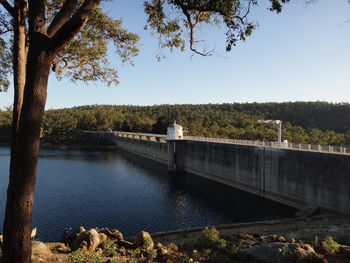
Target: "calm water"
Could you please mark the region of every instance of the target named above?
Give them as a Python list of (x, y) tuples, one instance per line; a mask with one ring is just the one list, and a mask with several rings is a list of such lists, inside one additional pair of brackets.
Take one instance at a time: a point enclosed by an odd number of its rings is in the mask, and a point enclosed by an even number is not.
[[(119, 153), (115, 151), (44, 150), (43, 150), (40, 154), (36, 192), (33, 217), (33, 226), (38, 228), (38, 239), (45, 241), (59, 241), (65, 227), (77, 227), (81, 225), (86, 228), (99, 226), (119, 229), (126, 236), (131, 236), (142, 230), (155, 232), (230, 223), (286, 217), (292, 216), (296, 210), (277, 203), (254, 196), (189, 174), (173, 175), (168, 173), (166, 167), (137, 157)], [(0, 147), (0, 217), (2, 225), (6, 196), (6, 189), (8, 181), (9, 148)]]

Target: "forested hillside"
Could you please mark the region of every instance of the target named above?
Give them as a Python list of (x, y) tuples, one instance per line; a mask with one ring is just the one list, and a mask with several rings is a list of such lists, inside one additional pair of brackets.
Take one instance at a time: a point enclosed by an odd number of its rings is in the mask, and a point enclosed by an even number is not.
[[(132, 106), (96, 105), (46, 111), (42, 130), (43, 140), (52, 143), (72, 143), (79, 138), (79, 130), (105, 130), (110, 129), (124, 131), (166, 134), (166, 126), (175, 119), (187, 130), (186, 135), (243, 139), (266, 140), (276, 140), (276, 128), (269, 124), (257, 124), (258, 119), (279, 119), (283, 121), (282, 130), (282, 138), (292, 142), (319, 144), (344, 145), (350, 145), (350, 105), (346, 103), (334, 104), (323, 102), (290, 102), (286, 103), (250, 103), (187, 105)], [(11, 114), (10, 110), (2, 110), (0, 114), (0, 137), (7, 138), (10, 132), (10, 126)]]

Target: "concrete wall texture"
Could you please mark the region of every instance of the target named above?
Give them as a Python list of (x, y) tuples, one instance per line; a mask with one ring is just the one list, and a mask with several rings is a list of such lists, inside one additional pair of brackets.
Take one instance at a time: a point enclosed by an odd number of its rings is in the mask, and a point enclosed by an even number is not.
[(167, 143), (159, 142), (155, 141), (141, 140), (129, 138), (113, 136), (112, 139), (115, 144), (120, 148), (125, 151), (126, 151), (160, 162), (164, 164), (168, 164), (168, 148)]
[(118, 137), (114, 137), (114, 142), (122, 149), (162, 163), (167, 163), (170, 170), (179, 170), (190, 172), (258, 195), (276, 201), (299, 208), (307, 206), (315, 206), (341, 212), (350, 213), (350, 155), (314, 152), (306, 151), (242, 145), (190, 140), (178, 140), (165, 143), (147, 141)]

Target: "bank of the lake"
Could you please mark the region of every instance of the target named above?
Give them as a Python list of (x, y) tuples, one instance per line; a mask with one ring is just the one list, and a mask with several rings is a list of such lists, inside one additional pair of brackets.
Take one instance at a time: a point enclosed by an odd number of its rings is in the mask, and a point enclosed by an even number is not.
[[(141, 232), (133, 238), (124, 239), (122, 233), (117, 230), (112, 230), (101, 228), (86, 230), (82, 227), (76, 233), (66, 236), (65, 243), (53, 243), (41, 244), (35, 241), (33, 256), (35, 260), (49, 263), (54, 262), (80, 263), (87, 262), (110, 262), (153, 262), (166, 263), (170, 262), (177, 263), (193, 262), (220, 263), (238, 262), (283, 263), (317, 262), (322, 263), (333, 262), (346, 263), (350, 262), (350, 216), (335, 214), (323, 214), (306, 218), (293, 218), (247, 223), (224, 225), (206, 228), (200, 228), (183, 231), (176, 231), (149, 235), (147, 232)], [(87, 238), (94, 241), (89, 243), (83, 242)]]

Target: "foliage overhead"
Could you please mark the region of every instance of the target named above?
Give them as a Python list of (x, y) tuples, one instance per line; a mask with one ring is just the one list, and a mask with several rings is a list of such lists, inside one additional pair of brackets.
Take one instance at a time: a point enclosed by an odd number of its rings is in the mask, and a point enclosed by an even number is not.
[(9, 88), (10, 83), (8, 79), (9, 75), (11, 72), (11, 64), (12, 60), (11, 51), (11, 47), (8, 40), (7, 36), (11, 33), (12, 29), (11, 29), (9, 16), (0, 10), (0, 93), (1, 91), (5, 91)]
[[(223, 23), (227, 29), (226, 34), (226, 50), (230, 51), (237, 41), (245, 41), (251, 34), (258, 24), (248, 18), (253, 5), (258, 5), (258, 0), (145, 0), (144, 5), (144, 10), (148, 17), (145, 28), (151, 30), (159, 39), (159, 47), (158, 60), (162, 57), (164, 48), (177, 49), (184, 51), (187, 42), (191, 51), (196, 54), (207, 56), (212, 55), (213, 50), (208, 50), (204, 41), (197, 39), (196, 29), (203, 25), (217, 26)], [(56, 77), (60, 79), (67, 77), (74, 82), (79, 81), (87, 82), (92, 81), (101, 81), (109, 85), (118, 83), (118, 77), (117, 70), (110, 65), (108, 55), (108, 49), (113, 43), (116, 52), (123, 63), (133, 63), (133, 57), (137, 55), (139, 51), (137, 45), (139, 37), (135, 34), (122, 27), (122, 19), (112, 19), (100, 6), (89, 19), (87, 24), (81, 32), (77, 34), (73, 40), (63, 48), (55, 58), (52, 65), (52, 71), (56, 73)], [(11, 72), (12, 50), (10, 45), (13, 34), (11, 27), (12, 22), (8, 15), (0, 10), (0, 91), (6, 91), (10, 83), (8, 79)], [(64, 5), (65, 0), (48, 0), (47, 5), (46, 20), (47, 34), (50, 38), (52, 33), (55, 29), (51, 27), (52, 22)], [(271, 0), (271, 11), (280, 12), (283, 4), (290, 0)], [(71, 1), (78, 9), (80, 1), (76, 0)]]
[[(108, 48), (113, 45), (115, 53), (118, 55), (123, 63), (133, 63), (133, 57), (137, 55), (139, 51), (137, 46), (139, 39), (138, 35), (130, 32), (122, 26), (122, 19), (112, 19), (102, 8), (98, 8), (89, 19), (83, 30), (77, 34), (73, 40), (61, 50), (52, 63), (52, 72), (56, 73), (56, 78), (61, 79), (67, 76), (72, 82), (81, 81), (85, 82), (94, 81), (101, 81), (109, 85), (118, 83), (118, 77), (117, 70), (110, 65), (108, 55)], [(12, 21), (9, 15), (0, 9), (0, 91), (6, 91), (9, 85), (9, 75), (12, 69), (12, 48), (11, 44), (13, 37)], [(46, 22), (48, 30), (46, 35), (50, 36), (50, 25), (55, 16), (63, 6), (64, 0), (53, 0), (47, 2), (47, 13)], [(28, 32), (28, 21), (26, 27)]]

